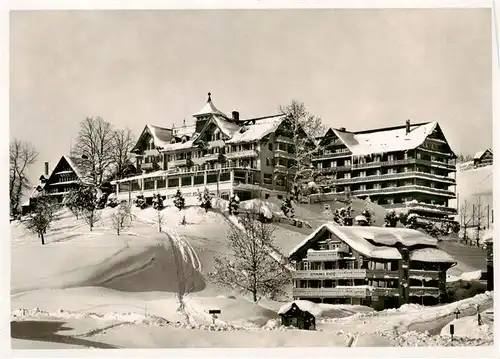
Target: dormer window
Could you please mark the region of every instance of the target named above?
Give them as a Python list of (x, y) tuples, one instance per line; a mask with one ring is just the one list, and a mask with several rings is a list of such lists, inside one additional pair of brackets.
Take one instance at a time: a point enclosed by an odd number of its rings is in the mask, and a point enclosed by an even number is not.
[(185, 136), (183, 136), (181, 140), (182, 143), (185, 143), (187, 141), (187, 137)]
[(174, 138), (172, 138), (170, 142), (171, 144), (175, 144), (176, 143), (176, 139)]

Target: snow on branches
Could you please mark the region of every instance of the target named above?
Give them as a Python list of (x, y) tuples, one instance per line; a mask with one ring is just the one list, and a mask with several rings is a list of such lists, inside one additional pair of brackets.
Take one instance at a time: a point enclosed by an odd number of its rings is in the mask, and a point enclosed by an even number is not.
[(208, 188), (205, 187), (203, 193), (198, 191), (198, 201), (200, 202), (200, 206), (205, 209), (205, 212), (208, 212), (209, 209), (212, 208), (212, 202), (211, 204), (212, 196), (209, 191)]
[(185, 208), (185, 198), (184, 198), (180, 189), (177, 189), (177, 191), (174, 197), (173, 203), (174, 201), (174, 206), (179, 209), (179, 211)]

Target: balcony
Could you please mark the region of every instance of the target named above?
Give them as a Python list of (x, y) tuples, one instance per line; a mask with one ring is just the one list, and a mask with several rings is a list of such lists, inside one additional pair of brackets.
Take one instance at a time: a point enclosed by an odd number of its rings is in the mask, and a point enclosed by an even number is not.
[(307, 253), (307, 260), (312, 262), (323, 261), (335, 261), (342, 258), (342, 256), (338, 254), (340, 252), (344, 253), (348, 253), (349, 249), (344, 246), (343, 246), (337, 250), (321, 250), (317, 251), (309, 250)]
[(219, 157), (219, 154), (206, 154), (201, 158), (202, 162), (218, 161)]
[(274, 157), (277, 158), (295, 159), (295, 155), (286, 151), (277, 149), (276, 151), (275, 149), (275, 153)]
[(410, 287), (409, 295), (412, 296), (435, 296), (433, 297), (439, 296), (441, 292), (440, 292), (439, 288), (435, 287)]
[(398, 296), (399, 294), (399, 288), (389, 288), (378, 287), (374, 288), (372, 293), (372, 297), (381, 297), (394, 296)]
[(454, 208), (438, 205), (425, 203), (413, 202), (409, 202), (401, 203), (386, 205), (382, 205), (383, 207), (388, 209), (391, 208), (405, 208), (418, 209), (424, 211), (438, 213), (445, 213), (451, 215), (457, 214), (457, 210)]
[(294, 144), (293, 140), (291, 138), (283, 136), (277, 136), (275, 141), (278, 142), (290, 144)]
[(324, 151), (324, 152), (314, 157), (313, 161), (317, 161), (329, 159), (345, 157), (350, 157), (351, 155), (352, 154), (348, 151), (338, 152), (328, 151)]
[(345, 165), (343, 166), (329, 167), (318, 169), (319, 172), (323, 174), (331, 174), (342, 171), (347, 171), (351, 170), (351, 165)]
[(169, 168), (176, 167), (186, 167), (188, 164), (188, 159), (177, 159), (179, 160), (174, 160), (169, 162), (168, 165)]
[(351, 297), (358, 298), (365, 298), (368, 294), (368, 289), (365, 287), (345, 287), (327, 288), (293, 288), (292, 293), (293, 297), (322, 297), (351, 298)]
[(376, 189), (362, 190), (357, 190), (351, 191), (352, 195), (362, 195), (385, 194), (389, 194), (409, 192), (422, 192), (441, 195), (446, 197), (455, 198), (455, 193), (451, 191), (447, 190), (428, 187), (424, 186), (416, 185), (407, 185), (409, 186), (389, 187)]
[(353, 169), (372, 168), (387, 166), (392, 166), (412, 164), (423, 164), (428, 166), (442, 168), (454, 171), (456, 171), (456, 166), (454, 165), (442, 162), (436, 161), (425, 160), (412, 158), (407, 158), (407, 159), (388, 161), (374, 162), (353, 164), (352, 167)]
[(225, 155), (227, 159), (247, 158), (259, 157), (258, 156), (258, 152), (255, 150), (245, 150), (241, 151), (237, 151), (226, 153)]
[(410, 279), (431, 280), (439, 280), (439, 276), (440, 272), (439, 271), (425, 270), (420, 270), (410, 269), (409, 272), (409, 277)]
[(377, 269), (373, 270), (367, 270), (366, 274), (366, 278), (371, 279), (390, 279), (399, 278), (399, 271), (392, 271), (380, 269)]
[(367, 272), (365, 269), (336, 269), (334, 270), (299, 270), (292, 273), (292, 277), (295, 279), (365, 279)]
[(349, 184), (371, 182), (377, 182), (385, 180), (410, 179), (413, 178), (420, 178), (432, 180), (437, 181), (445, 182), (450, 185), (454, 185), (456, 183), (455, 179), (449, 177), (436, 175), (428, 173), (415, 171), (409, 172), (402, 172), (386, 174), (375, 175), (360, 177), (345, 178), (336, 180), (336, 184)]

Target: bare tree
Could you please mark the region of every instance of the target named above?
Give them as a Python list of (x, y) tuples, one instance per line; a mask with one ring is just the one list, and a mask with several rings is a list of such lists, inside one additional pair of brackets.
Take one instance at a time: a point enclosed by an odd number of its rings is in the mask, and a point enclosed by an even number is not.
[(92, 207), (94, 208), (86, 208), (83, 212), (83, 217), (86, 223), (89, 225), (90, 231), (92, 231), (95, 225), (100, 219), (101, 218), (100, 213), (97, 209), (98, 208)]
[(463, 239), (466, 243), (467, 241), (467, 229), (473, 218), (472, 214), (470, 212), (470, 206), (467, 200), (463, 200), (465, 201), (460, 205), (459, 212), (459, 217), (460, 225), (463, 229)]
[(27, 229), (38, 235), (41, 239), (42, 246), (45, 244), (45, 238), (44, 236), (55, 218), (55, 207), (46, 196), (36, 197), (36, 201), (33, 209), (30, 213), (25, 223)]
[(290, 105), (280, 107), (279, 112), (285, 117), (283, 129), (283, 134), (292, 139), (294, 155), (294, 160), (289, 163), (288, 170), (288, 176), (292, 178), (292, 186), (291, 191), (295, 200), (298, 200), (300, 194), (303, 186), (309, 182), (313, 181), (319, 171), (313, 167), (311, 161), (312, 157), (318, 150), (318, 142), (316, 139), (324, 134), (325, 128), (322, 123), (321, 119), (309, 113), (303, 103), (293, 100)]
[(31, 143), (15, 139), (10, 143), (9, 154), (9, 183), (10, 205), (10, 210), (11, 214), (16, 215), (19, 211), (19, 207), (22, 196), (25, 190), (29, 188), (27, 174), (27, 170), (29, 166), (35, 163), (38, 157), (38, 152)]
[(128, 166), (131, 164), (131, 151), (135, 144), (135, 140), (132, 133), (128, 128), (124, 130), (116, 130), (113, 135), (113, 146), (111, 156), (112, 156), (113, 170), (115, 176), (118, 180), (125, 177)]
[(485, 209), (487, 210), (482, 201), (482, 196), (478, 195), (479, 196), (476, 196), (475, 202), (473, 205), (473, 226), (475, 227), (476, 231), (476, 244), (479, 248), (480, 234), (481, 232), (485, 226), (486, 222), (486, 218)]
[(243, 230), (232, 226), (227, 236), (228, 246), (232, 252), (232, 258), (227, 256), (215, 256), (214, 261), (214, 270), (208, 276), (211, 281), (219, 285), (238, 289), (243, 292), (252, 293), (253, 302), (257, 302), (259, 296), (268, 295), (275, 296), (283, 292), (283, 286), (290, 282), (290, 272), (285, 268), (284, 264), (271, 257), (270, 252), (275, 246), (273, 242), (273, 236), (274, 226), (258, 221), (248, 215), (241, 220)]
[(164, 216), (161, 210), (162, 209), (156, 209), (156, 217), (158, 229), (158, 232), (162, 232), (162, 228), (164, 221)]
[(112, 225), (118, 236), (125, 229), (129, 228), (131, 225), (131, 205), (123, 201), (115, 210), (112, 215), (111, 220), (112, 218)]
[(81, 165), (83, 169), (85, 180), (99, 187), (103, 182), (111, 173), (113, 169), (114, 157), (113, 155), (115, 143), (114, 138), (115, 134), (110, 123), (105, 121), (101, 117), (91, 118), (89, 117), (81, 122), (79, 134), (74, 147), (72, 150), (73, 155), (86, 159)]

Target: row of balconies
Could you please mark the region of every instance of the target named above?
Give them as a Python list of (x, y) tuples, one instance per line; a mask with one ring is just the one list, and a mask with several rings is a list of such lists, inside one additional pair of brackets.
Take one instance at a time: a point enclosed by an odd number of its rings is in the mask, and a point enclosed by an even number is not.
[(451, 214), (456, 214), (457, 210), (455, 208), (447, 207), (446, 206), (433, 204), (416, 202), (407, 202), (405, 203), (399, 203), (395, 204), (383, 205), (382, 206), (387, 209), (394, 208), (405, 208), (403, 207), (410, 208), (419, 209), (433, 211), (431, 212), (441, 213), (443, 212)]
[(403, 179), (412, 178), (420, 178), (433, 180), (445, 182), (451, 184), (455, 184), (456, 182), (454, 178), (436, 175), (429, 173), (412, 171), (410, 172), (400, 172), (396, 173), (375, 175), (360, 177), (345, 178), (337, 179), (333, 180), (335, 184), (345, 184), (356, 183), (373, 182), (377, 182), (383, 180)]
[(455, 193), (452, 191), (441, 189), (434, 188), (418, 185), (407, 185), (405, 186), (391, 187), (375, 189), (361, 190), (352, 190), (351, 193), (353, 195), (368, 195), (385, 194), (389, 194), (411, 192), (422, 192), (441, 195), (446, 196), (451, 198), (455, 198)]
[[(342, 286), (343, 287), (327, 288), (292, 288), (292, 294), (294, 298), (308, 297), (323, 298), (333, 297), (336, 298), (363, 298), (373, 296), (399, 296), (399, 288), (373, 288), (373, 290), (366, 287), (360, 287), (352, 286), (354, 287)], [(439, 288), (435, 287), (410, 287), (410, 296), (438, 296), (441, 292)]]
[[(292, 279), (320, 279), (322, 280), (335, 279), (396, 279), (400, 277), (399, 271), (358, 269), (335, 269), (331, 270), (299, 270), (292, 272)], [(432, 279), (439, 279), (439, 271), (409, 270), (410, 279), (412, 276), (419, 277), (426, 277)]]

